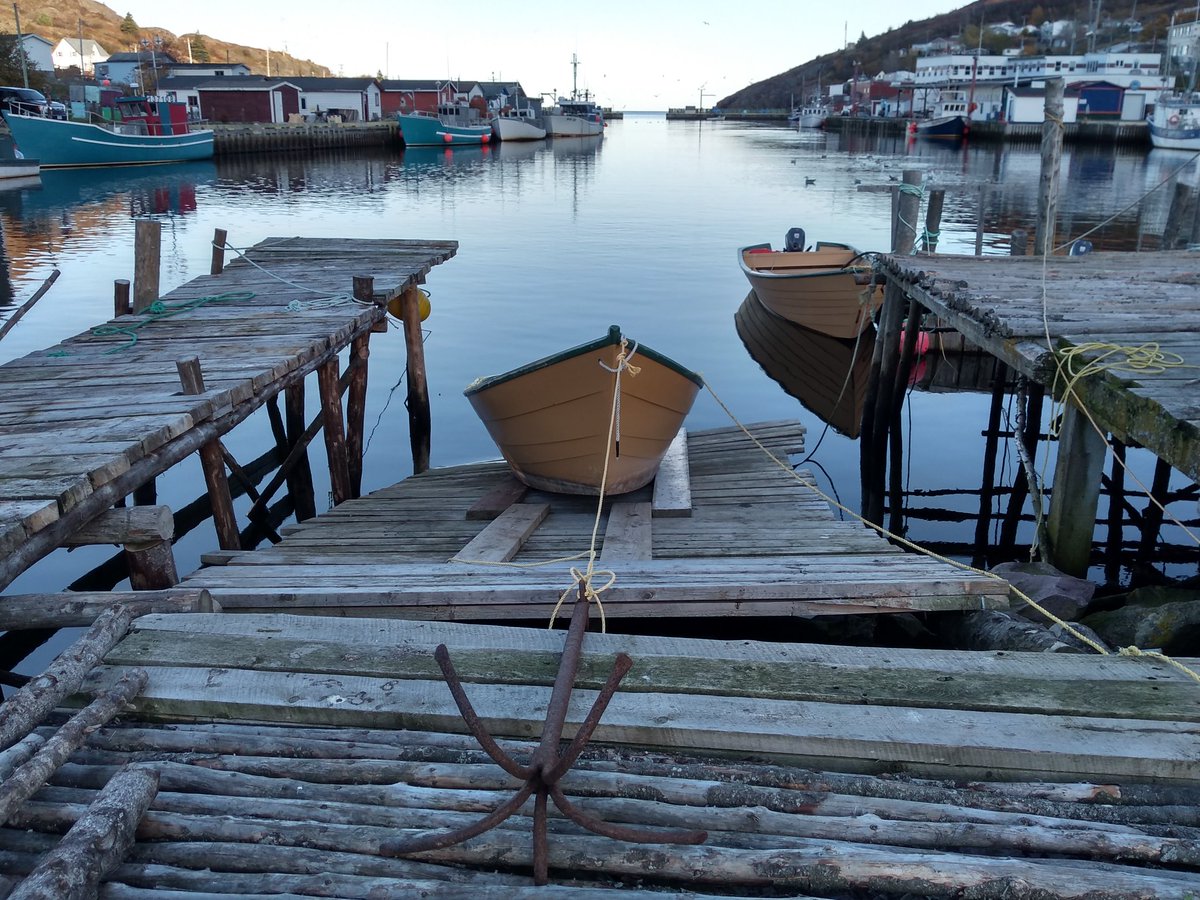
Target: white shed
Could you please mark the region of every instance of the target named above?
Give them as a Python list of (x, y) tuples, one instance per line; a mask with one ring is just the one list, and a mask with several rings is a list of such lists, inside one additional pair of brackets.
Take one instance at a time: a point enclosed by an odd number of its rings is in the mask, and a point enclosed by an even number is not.
[[(1016, 124), (1027, 123), (1041, 123), (1045, 121), (1045, 87), (1014, 88), (1010, 86), (1005, 88), (1004, 118), (1006, 122)], [(1064, 91), (1064, 123), (1073, 123), (1077, 121), (1079, 94), (1073, 91)]]

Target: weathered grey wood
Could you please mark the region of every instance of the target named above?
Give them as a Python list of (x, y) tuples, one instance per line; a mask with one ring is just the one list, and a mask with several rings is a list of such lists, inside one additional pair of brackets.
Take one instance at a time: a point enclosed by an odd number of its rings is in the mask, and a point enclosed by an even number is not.
[(431, 422), (424, 350), (419, 312), (419, 288), (412, 284), (400, 296), (406, 352), (407, 401), (413, 468), (414, 474), (428, 470), (431, 438)]
[(1049, 255), (1054, 247), (1063, 137), (1064, 95), (1064, 80), (1060, 78), (1048, 78), (1045, 83), (1044, 116), (1041, 139), (1041, 166), (1039, 184), (1037, 219), (1034, 242), (1034, 254), (1038, 256)]
[(227, 229), (215, 228), (212, 243), (212, 249), (210, 270), (210, 274), (214, 276), (221, 274), (224, 268), (225, 249), (227, 241)]
[(320, 367), (317, 372), (322, 414), (322, 424), (329, 468), (333, 502), (335, 506), (349, 500), (352, 493), (347, 453), (338, 369), (338, 360), (334, 358)]
[(1062, 572), (1084, 578), (1090, 564), (1091, 549), (1107, 443), (1104, 437), (1096, 432), (1089, 418), (1075, 402), (1064, 405), (1057, 451), (1054, 491), (1048, 523), (1048, 561)]
[[(818, 703), (684, 695), (640, 695), (617, 693), (596, 733), (599, 741), (799, 758), (837, 755), (849, 761), (881, 763), (915, 772), (953, 760), (963, 773), (1045, 771), (1061, 778), (1106, 778), (1194, 781), (1200, 769), (1193, 753), (1197, 731), (1195, 724), (1137, 721), (1136, 740), (1114, 719), (924, 710), (914, 717), (909, 710), (862, 705), (848, 721), (842, 706)], [(256, 720), (410, 727), (451, 731), (464, 728), (459, 713), (442, 681), (391, 680), (345, 676), (260, 673), (242, 670), (156, 667), (139, 708), (140, 715), (222, 716)], [(547, 690), (541, 687), (473, 685), (468, 693), (493, 735), (536, 734), (544, 718)], [(577, 690), (572, 699), (565, 736), (570, 736), (596, 692)], [(88, 688), (111, 683), (122, 670), (102, 667), (93, 671)]]
[(16, 768), (28, 761), (43, 745), (45, 739), (35, 733), (31, 733), (6, 750), (0, 751), (0, 782), (6, 780)]
[(1186, 242), (1185, 225), (1190, 232), (1190, 224), (1197, 201), (1197, 193), (1194, 188), (1182, 181), (1176, 181), (1162, 237), (1162, 248), (1166, 250), (1181, 249)]
[(134, 274), (132, 308), (134, 314), (141, 313), (160, 297), (161, 236), (161, 223), (155, 219), (140, 218), (135, 221)]
[(91, 628), (77, 641), (61, 653), (41, 674), (30, 681), (0, 706), (0, 749), (8, 748), (39, 724), (64, 698), (77, 691), (85, 676), (127, 632), (133, 617), (132, 611), (126, 607), (116, 606), (108, 609), (98, 615)]
[(128, 767), (116, 776), (98, 794), (86, 814), (74, 822), (59, 844), (39, 862), (36, 869), (21, 883), (12, 896), (18, 900), (82, 900), (95, 896), (101, 879), (120, 863), (134, 840), (134, 831), (157, 793), (158, 776), (155, 770), (147, 766)]
[(501, 483), (486, 493), (467, 510), (465, 517), (469, 520), (485, 520), (489, 521), (496, 518), (513, 504), (520, 503), (530, 488), (509, 474)]
[(121, 713), (144, 687), (149, 679), (145, 670), (135, 668), (124, 671), (121, 676), (96, 692), (96, 698), (84, 709), (70, 718), (29, 760), (17, 768), (0, 786), (0, 824), (6, 822), (22, 803), (32, 796), (86, 739), (89, 733)]
[(116, 279), (114, 282), (114, 318), (118, 318), (131, 314), (130, 288), (131, 286), (129, 279)]
[(58, 269), (53, 269), (49, 275), (31, 297), (14, 310), (0, 327), (0, 340), (2, 340), (45, 294), (61, 274)]
[(689, 517), (692, 513), (691, 480), (688, 459), (687, 435), (685, 430), (681, 428), (669, 446), (654, 480), (653, 495), (653, 515), (657, 517)]
[(604, 535), (600, 558), (603, 563), (610, 564), (627, 560), (639, 560), (650, 559), (652, 555), (652, 505), (647, 503), (618, 502), (612, 505)]
[(83, 546), (97, 544), (113, 544), (136, 543), (169, 540), (174, 537), (174, 518), (170, 507), (161, 505), (121, 507), (108, 510), (80, 527), (64, 542), (64, 546)]
[(120, 592), (68, 592), (53, 594), (0, 595), (0, 630), (8, 631), (39, 628), (85, 627), (93, 624), (101, 612), (119, 606), (127, 606), (134, 617), (153, 612), (187, 613), (220, 611), (207, 591), (192, 589)]
[(123, 553), (127, 566), (131, 589), (136, 591), (161, 590), (173, 587), (179, 583), (179, 579), (171, 541), (167, 540), (131, 543), (124, 546)]
[[(234, 510), (223, 457), (219, 440), (213, 440), (201, 445), (198, 450), (212, 510), (219, 545), (224, 549), (241, 549), (240, 534)], [(199, 358), (193, 355), (178, 359), (176, 363), (184, 395), (195, 395), (204, 393), (205, 389)]]
[(350, 498), (358, 498), (361, 494), (362, 477), (369, 348), (369, 332), (355, 339), (352, 345), (351, 354), (355, 363), (349, 370), (350, 379), (347, 396), (346, 419), (347, 462), (349, 477)]
[(550, 514), (549, 504), (512, 504), (499, 516), (491, 522), (457, 554), (457, 558), (465, 562), (507, 562), (515, 556), (528, 538)]

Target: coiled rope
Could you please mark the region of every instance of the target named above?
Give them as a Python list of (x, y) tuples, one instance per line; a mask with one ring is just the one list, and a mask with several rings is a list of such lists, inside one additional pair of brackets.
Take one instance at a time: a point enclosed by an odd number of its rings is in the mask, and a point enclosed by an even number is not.
[(107, 324), (94, 327), (90, 333), (97, 337), (105, 337), (123, 335), (128, 338), (127, 342), (105, 351), (103, 356), (128, 350), (137, 344), (141, 330), (153, 324), (211, 304), (223, 304), (244, 302), (257, 296), (252, 292), (230, 292), (217, 295), (203, 297), (171, 303), (161, 300), (156, 300), (145, 309), (143, 318), (139, 321), (127, 324)]

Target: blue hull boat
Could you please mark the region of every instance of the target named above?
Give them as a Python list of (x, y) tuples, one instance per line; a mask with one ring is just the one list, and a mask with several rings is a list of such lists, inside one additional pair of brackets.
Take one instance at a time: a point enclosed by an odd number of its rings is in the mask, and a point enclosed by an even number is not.
[(946, 116), (917, 123), (917, 134), (929, 138), (962, 138), (967, 132), (967, 127), (965, 117), (957, 116)]
[(208, 159), (213, 156), (213, 132), (208, 130), (194, 131), (184, 130), (180, 133), (150, 134), (143, 123), (118, 123), (105, 126), (3, 112), (3, 116), (11, 131), (14, 142), (25, 158), (37, 158), (42, 168), (55, 167), (131, 165), (190, 161)]
[(397, 117), (403, 137), (405, 146), (465, 146), (487, 144), (491, 138), (492, 128), (490, 123), (478, 125), (464, 125), (447, 122), (445, 118), (427, 113), (398, 113)]

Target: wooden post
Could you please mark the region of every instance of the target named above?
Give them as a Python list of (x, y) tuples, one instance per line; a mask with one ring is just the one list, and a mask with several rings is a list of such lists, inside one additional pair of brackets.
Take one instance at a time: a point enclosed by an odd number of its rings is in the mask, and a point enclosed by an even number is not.
[[(1018, 422), (1024, 422), (1019, 438), (1023, 442), (1026, 457), (1031, 460), (1036, 459), (1041, 430), (1041, 421), (1045, 392), (1044, 386), (1036, 382), (1027, 382), (1027, 388), (1021, 392), (1024, 396), (1017, 401), (1023, 405), (1023, 414), (1019, 406)], [(1011, 556), (1014, 551), (1020, 517), (1026, 498), (1029, 494), (1029, 483), (1025, 471), (1018, 470), (1010, 494), (1008, 507), (1001, 529), (999, 545), (1002, 553)]]
[(339, 384), (338, 361), (336, 357), (318, 368), (317, 375), (321, 404), (333, 502), (335, 507), (351, 497), (351, 488)]
[(1063, 103), (1064, 83), (1061, 77), (1046, 80), (1045, 95), (1045, 120), (1043, 124), (1041, 143), (1041, 169), (1034, 251), (1036, 255), (1048, 255), (1053, 250), (1057, 211), (1058, 182), (1063, 140), (1063, 123), (1064, 107)]
[(906, 255), (911, 253), (915, 244), (917, 224), (921, 199), (919, 191), (923, 177), (919, 170), (904, 170), (902, 177), (902, 186), (900, 190), (893, 233), (894, 235), (892, 252), (899, 255)]
[(1175, 187), (1162, 238), (1162, 249), (1167, 250), (1179, 249), (1185, 242), (1184, 231), (1187, 222), (1189, 232), (1196, 205), (1196, 191), (1183, 182), (1176, 182)]
[(1026, 230), (1018, 228), (1013, 230), (1010, 239), (1010, 255), (1015, 256), (1025, 256), (1028, 252), (1028, 234)]
[[(306, 449), (305, 449), (287, 474), (288, 489), (293, 501), (297, 521), (305, 521), (316, 516), (313, 480)], [(305, 385), (303, 381), (299, 381), (285, 390), (285, 422), (289, 451), (294, 453), (306, 430), (305, 397)]]
[[(347, 457), (350, 485), (350, 496), (354, 498), (361, 496), (365, 426), (366, 395), (368, 382), (369, 332), (355, 338), (352, 344), (349, 369), (350, 380), (348, 389), (346, 413), (347, 421)], [(375, 302), (373, 283), (374, 279), (370, 276), (353, 276), (353, 292), (356, 299), (366, 302)], [(386, 327), (386, 317), (382, 321)]]
[(419, 310), (420, 290), (416, 285), (412, 285), (401, 294), (401, 310), (403, 319), (406, 348), (408, 392), (407, 401), (414, 475), (429, 469), (431, 420)]
[(989, 192), (987, 187), (981, 185), (979, 189), (979, 198), (975, 233), (974, 256), (982, 256), (983, 252), (984, 216)]
[(892, 419), (893, 398), (900, 347), (900, 333), (907, 305), (903, 290), (890, 278), (885, 289), (885, 298), (876, 346), (879, 356), (878, 367), (873, 358), (871, 379), (864, 407), (861, 441), (863, 494), (861, 503), (863, 517), (876, 524), (882, 524), (889, 425)]
[(1161, 459), (1157, 459), (1149, 496), (1142, 514), (1138, 547), (1135, 559), (1139, 566), (1150, 565), (1164, 517), (1163, 511), (1160, 507), (1165, 506), (1171, 472), (1170, 464)]
[(1063, 406), (1063, 419), (1060, 431), (1048, 528), (1050, 562), (1062, 572), (1084, 578), (1088, 569), (1107, 441), (1095, 431), (1090, 421), (1074, 400), (1068, 399)]
[(979, 515), (976, 525), (975, 538), (976, 554), (971, 563), (976, 567), (983, 567), (987, 565), (986, 553), (981, 549), (990, 546), (988, 535), (991, 525), (993, 500), (995, 493), (995, 477), (1000, 421), (1005, 394), (1006, 372), (1007, 366), (1003, 363), (997, 362), (993, 383), (988, 423), (986, 435), (979, 509)]
[(1107, 546), (1105, 556), (1105, 572), (1108, 583), (1117, 584), (1120, 577), (1126, 499), (1125, 478), (1126, 444), (1114, 438), (1112, 442), (1113, 460), (1109, 480), (1107, 534)]
[(134, 591), (167, 589), (179, 583), (179, 579), (171, 541), (166, 540), (151, 542), (137, 542), (124, 545), (123, 552), (128, 569), (130, 585)]
[(222, 273), (224, 265), (225, 247), (227, 239), (227, 230), (218, 228), (214, 232), (212, 248), (210, 275), (218, 275)]
[(127, 279), (118, 279), (114, 281), (114, 318), (118, 318), (122, 316), (127, 315), (131, 312), (130, 299), (130, 281)]
[[(219, 440), (212, 440), (200, 446), (198, 450), (207, 487), (219, 544), (222, 549), (231, 550), (241, 549), (241, 542)], [(184, 393), (190, 395), (203, 393), (205, 389), (199, 359), (195, 355), (177, 360), (177, 368)]]
[(136, 314), (144, 310), (159, 298), (160, 289), (161, 241), (161, 223), (151, 219), (137, 219), (135, 227), (135, 258), (132, 311)]
[(939, 237), (940, 225), (944, 205), (945, 191), (941, 189), (930, 191), (926, 215), (925, 231), (923, 235), (922, 246), (923, 251), (931, 253), (936, 252)]

